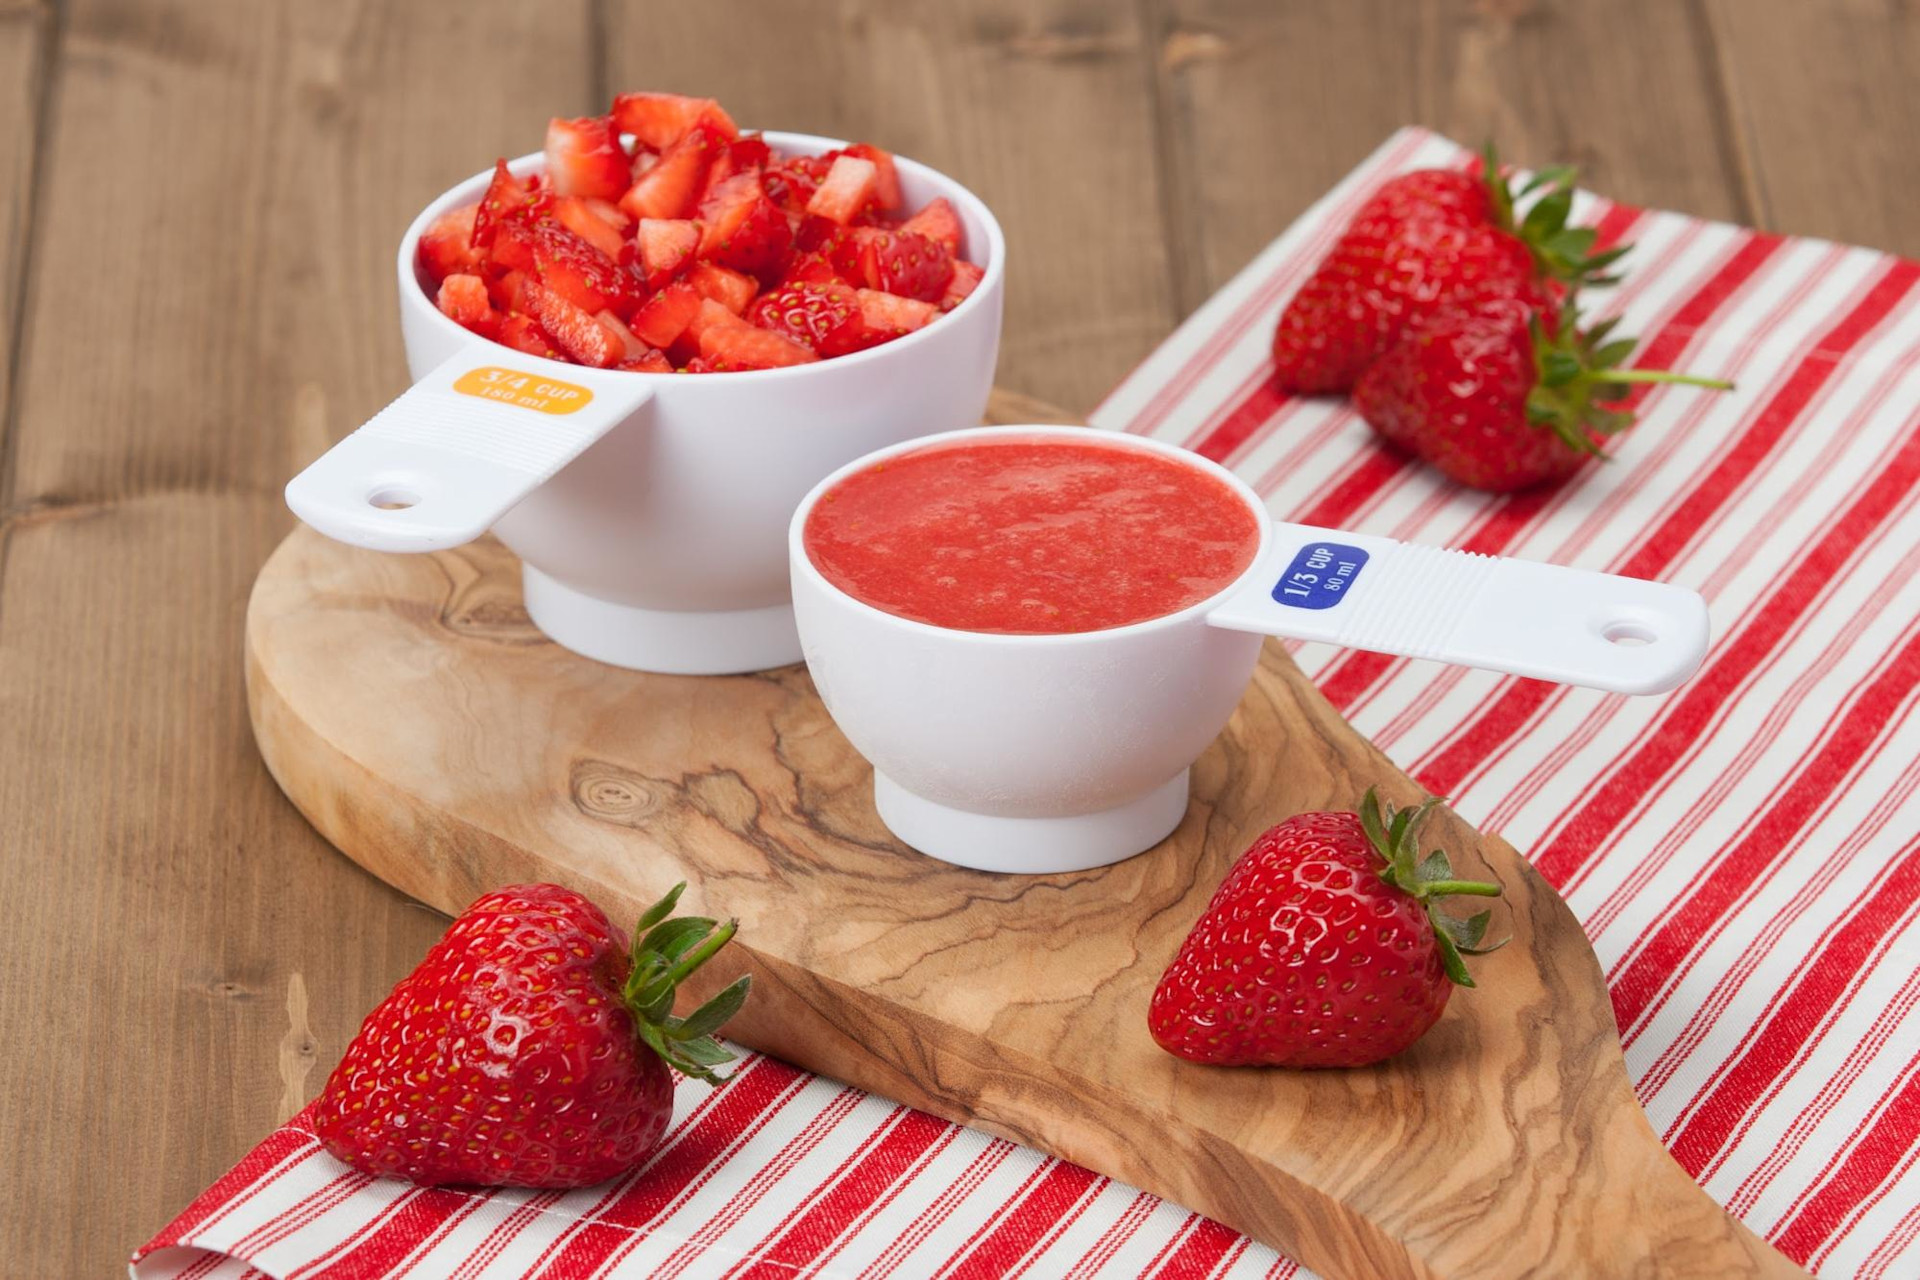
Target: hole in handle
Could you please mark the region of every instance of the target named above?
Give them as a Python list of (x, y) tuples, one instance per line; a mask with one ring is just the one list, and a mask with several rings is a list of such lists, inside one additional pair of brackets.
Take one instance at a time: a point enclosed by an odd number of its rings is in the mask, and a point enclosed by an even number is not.
[(1659, 637), (1650, 627), (1640, 623), (1629, 621), (1617, 621), (1606, 625), (1602, 630), (1602, 636), (1611, 643), (1623, 647), (1642, 647), (1656, 642)]
[(402, 487), (389, 485), (377, 488), (368, 495), (366, 500), (369, 506), (383, 510), (403, 510), (416, 506), (421, 500), (420, 495), (411, 490)]

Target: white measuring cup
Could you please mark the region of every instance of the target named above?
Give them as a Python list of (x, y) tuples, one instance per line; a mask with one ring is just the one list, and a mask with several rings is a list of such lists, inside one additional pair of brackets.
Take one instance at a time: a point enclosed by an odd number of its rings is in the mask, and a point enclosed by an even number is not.
[[(1706, 604), (1693, 590), (1656, 582), (1274, 521), (1257, 494), (1235, 475), (1197, 454), (1150, 439), (1073, 427), (1016, 426), (959, 430), (895, 444), (843, 466), (812, 489), (792, 517), (788, 537), (794, 604), (804, 656), (820, 695), (839, 727), (873, 767), (876, 809), (888, 828), (908, 846), (949, 863), (998, 872), (1067, 872), (1105, 865), (1143, 851), (1166, 837), (1185, 815), (1189, 767), (1225, 726), (1250, 680), (1265, 636), (1321, 641), (1627, 693), (1670, 690), (1698, 669), (1710, 638)], [(1261, 544), (1248, 570), (1219, 594), (1172, 614), (1106, 630), (1061, 634), (998, 634), (948, 629), (886, 613), (843, 592), (815, 567), (804, 545), (806, 519), (821, 496), (852, 475), (909, 450), (1006, 438), (1063, 440), (1154, 452), (1215, 476), (1256, 514)]]
[[(439, 312), (419, 260), (419, 237), (440, 215), (481, 198), (491, 170), (449, 189), (419, 213), (401, 241), (397, 261), (401, 325), (414, 386), (290, 481), (285, 498), (297, 517), (330, 538), (376, 551), (425, 552), (457, 546), (492, 530), (522, 559), (525, 603), (533, 623), (564, 647), (617, 666), (675, 674), (717, 674), (756, 670), (799, 661), (782, 534), (793, 507), (816, 479), (846, 461), (895, 440), (979, 422), (991, 390), (1001, 324), (1005, 249), (1001, 229), (983, 202), (954, 180), (910, 159), (895, 157), (906, 206), (945, 196), (965, 227), (965, 256), (985, 270), (980, 284), (956, 309), (913, 333), (864, 352), (782, 369), (697, 375), (602, 371), (526, 355), (476, 336)], [(820, 153), (846, 144), (805, 134), (765, 133), (768, 145), (788, 155)], [(518, 177), (540, 171), (545, 159), (537, 152), (509, 164)]]

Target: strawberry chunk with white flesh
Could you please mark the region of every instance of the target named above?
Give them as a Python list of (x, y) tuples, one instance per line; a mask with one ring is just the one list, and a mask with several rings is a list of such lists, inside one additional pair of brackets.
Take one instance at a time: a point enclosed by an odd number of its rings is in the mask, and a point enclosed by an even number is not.
[(899, 207), (903, 198), (893, 155), (869, 143), (856, 143), (844, 149), (846, 155), (867, 160), (875, 165), (874, 205), (882, 211), (890, 211)]
[(492, 307), (486, 284), (478, 275), (457, 273), (446, 277), (440, 285), (436, 301), (440, 311), (465, 327), (479, 331), (497, 322), (498, 316)]
[(624, 360), (614, 367), (620, 370), (634, 372), (659, 373), (673, 373), (676, 369), (663, 351), (649, 349), (641, 357)]
[(580, 364), (603, 368), (610, 367), (625, 355), (625, 350), (616, 337), (593, 315), (539, 284), (530, 282), (524, 288), (523, 295), (540, 327), (564, 353)]
[(779, 333), (745, 324), (733, 325), (715, 324), (704, 327), (699, 334), (699, 355), (718, 369), (734, 371), (782, 367), (819, 361), (820, 357), (812, 350)]
[(754, 279), (742, 273), (708, 262), (699, 262), (687, 273), (686, 280), (704, 296), (723, 304), (727, 309), (737, 315), (744, 311), (758, 290)]
[(660, 159), (636, 179), (619, 201), (621, 210), (633, 218), (679, 219), (693, 213), (717, 148), (718, 135), (703, 124), (676, 141)]
[(420, 257), (431, 279), (439, 282), (456, 273), (470, 271), (479, 264), (479, 255), (472, 242), (473, 229), (479, 209), (478, 203), (461, 207), (439, 216), (420, 239)]
[(619, 131), (632, 135), (640, 143), (655, 150), (663, 150), (673, 145), (697, 124), (705, 123), (727, 138), (738, 137), (738, 127), (716, 100), (663, 93), (638, 92), (620, 94), (613, 100), (612, 117)]
[(936, 197), (899, 227), (900, 232), (921, 235), (944, 244), (956, 257), (962, 252), (963, 228), (956, 211), (946, 197)]
[(628, 326), (616, 315), (611, 311), (603, 310), (594, 317), (620, 342), (623, 352), (621, 363), (640, 358), (652, 349), (648, 344), (640, 340)]
[(701, 241), (703, 229), (698, 220), (671, 220), (647, 218), (641, 220), (635, 234), (641, 265), (650, 288), (659, 289), (692, 260)]
[(614, 261), (618, 261), (627, 244), (619, 226), (611, 223), (599, 214), (587, 200), (579, 197), (563, 197), (554, 202), (554, 216), (562, 225)]
[(680, 338), (699, 344), (707, 330), (717, 327), (750, 327), (747, 322), (723, 305), (711, 299), (702, 299), (698, 307), (684, 328)]
[(875, 290), (859, 289), (857, 293), (863, 319), (870, 329), (898, 336), (919, 329), (939, 317), (939, 309), (931, 304)]
[(635, 312), (631, 320), (631, 329), (642, 341), (662, 349), (671, 346), (688, 327), (708, 300), (686, 282), (675, 282), (660, 290), (644, 305)]
[(950, 311), (974, 292), (983, 278), (985, 272), (979, 266), (964, 260), (957, 260), (953, 266), (953, 273), (938, 306), (942, 312)]
[(700, 255), (725, 267), (765, 278), (777, 278), (792, 250), (792, 228), (784, 213), (766, 198), (758, 172), (743, 172), (728, 178), (712, 187), (702, 201), (698, 212), (704, 229), (699, 249)]
[(611, 117), (590, 117), (575, 119), (552, 118), (548, 127), (545, 149), (548, 173), (556, 195), (614, 199), (624, 194), (630, 182), (631, 158), (620, 144)]
[(843, 224), (848, 223), (874, 200), (878, 169), (870, 160), (843, 154), (835, 159), (831, 168), (808, 202), (807, 212)]
[(527, 204), (530, 197), (529, 187), (510, 173), (505, 160), (497, 160), (495, 171), (488, 188), (478, 206), (470, 238), (475, 249), (484, 250), (492, 247), (496, 228), (501, 221)]
[(554, 348), (537, 322), (530, 315), (517, 313), (506, 316), (495, 335), (495, 340), (506, 346), (530, 355), (552, 359), (565, 359)]

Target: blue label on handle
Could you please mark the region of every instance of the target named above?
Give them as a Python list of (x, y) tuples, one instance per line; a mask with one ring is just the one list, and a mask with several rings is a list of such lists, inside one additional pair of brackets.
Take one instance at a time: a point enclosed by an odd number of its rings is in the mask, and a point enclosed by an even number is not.
[(1324, 610), (1339, 604), (1348, 593), (1368, 559), (1368, 552), (1357, 547), (1327, 542), (1311, 542), (1302, 547), (1272, 591), (1272, 598), (1280, 604), (1312, 610)]

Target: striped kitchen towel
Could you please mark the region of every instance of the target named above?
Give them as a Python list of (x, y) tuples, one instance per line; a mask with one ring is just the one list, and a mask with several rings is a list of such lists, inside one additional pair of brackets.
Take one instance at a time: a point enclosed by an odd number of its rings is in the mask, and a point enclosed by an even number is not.
[[(1094, 414), (1095, 425), (1177, 441), (1236, 468), (1283, 518), (1679, 582), (1701, 590), (1714, 614), (1715, 644), (1699, 675), (1671, 695), (1634, 699), (1405, 659), (1300, 644), (1294, 657), (1357, 727), (1468, 819), (1526, 849), (1582, 919), (1607, 972), (1633, 1078), (1657, 1131), (1710, 1193), (1789, 1255), (1827, 1277), (1914, 1277), (1920, 1267), (1920, 751), (1920, 295), (1920, 265), (1871, 251), (1784, 237), (1586, 198), (1579, 213), (1611, 241), (1634, 240), (1625, 283), (1598, 304), (1644, 338), (1640, 362), (1735, 378), (1738, 393), (1641, 387), (1638, 426), (1566, 486), (1505, 498), (1459, 489), (1378, 444), (1342, 401), (1286, 398), (1269, 383), (1266, 340), (1277, 312), (1367, 193), (1391, 172), (1466, 161), (1456, 144), (1417, 129), (1394, 136), (1165, 342)], [(1111, 1180), (756, 1056), (728, 1086), (682, 1085), (667, 1144), (642, 1171), (602, 1187), (574, 1193), (427, 1191), (356, 1175), (322, 1153), (303, 1117), (274, 1133), (135, 1256), (134, 1276), (662, 1276), (1242, 1277), (1299, 1275), (1294, 1265), (1231, 1231)]]

